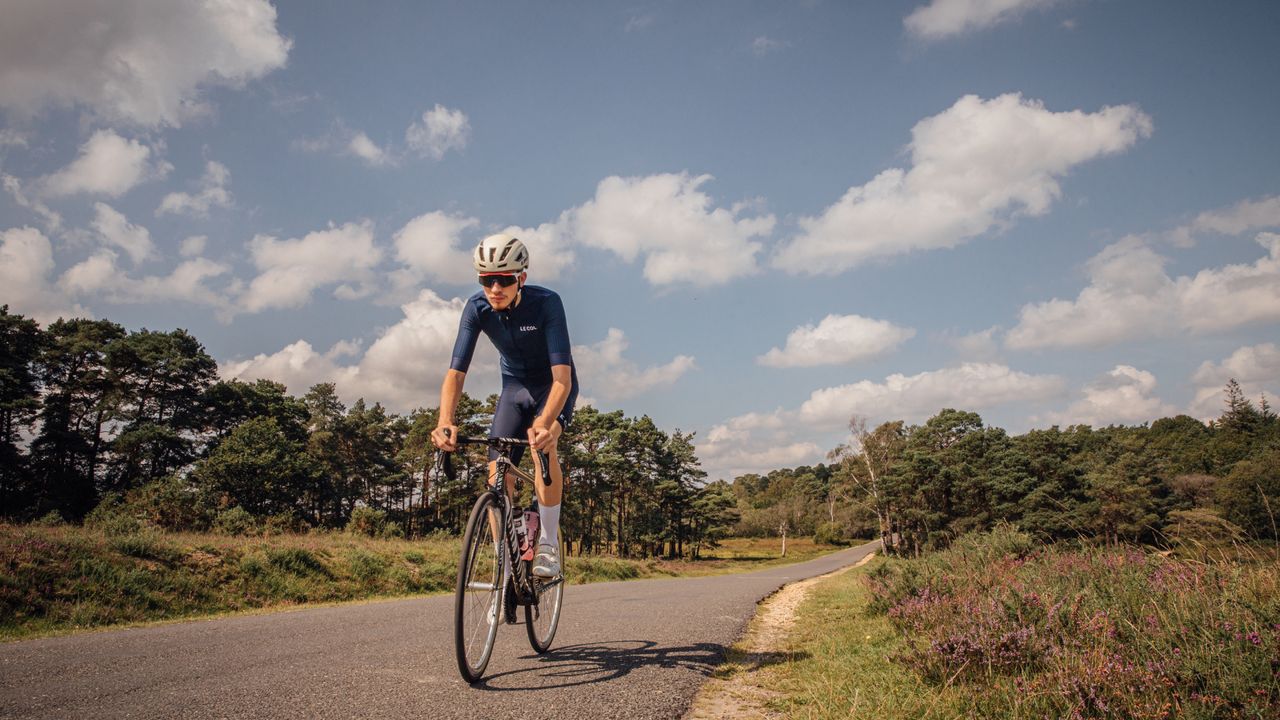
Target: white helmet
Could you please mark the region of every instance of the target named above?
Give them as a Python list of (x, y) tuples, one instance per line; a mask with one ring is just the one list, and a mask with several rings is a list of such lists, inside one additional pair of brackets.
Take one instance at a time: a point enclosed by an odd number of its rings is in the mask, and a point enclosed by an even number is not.
[(480, 274), (497, 273), (520, 273), (528, 268), (528, 250), (519, 239), (507, 234), (494, 234), (481, 241), (477, 247), (473, 259), (475, 268)]

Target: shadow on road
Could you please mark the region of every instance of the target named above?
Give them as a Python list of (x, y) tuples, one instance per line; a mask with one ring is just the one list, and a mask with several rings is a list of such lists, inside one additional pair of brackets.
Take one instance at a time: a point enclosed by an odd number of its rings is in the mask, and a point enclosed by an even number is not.
[[(690, 669), (706, 677), (725, 659), (726, 648), (720, 644), (704, 643), (682, 646), (659, 646), (653, 641), (625, 640), (602, 643), (581, 644), (557, 648), (538, 658), (537, 666), (491, 675), (473, 687), (497, 691), (516, 691), (545, 690), (606, 682), (623, 677), (636, 670), (653, 667)], [(764, 653), (759, 656), (759, 666), (770, 665), (790, 659), (801, 659), (794, 653)]]

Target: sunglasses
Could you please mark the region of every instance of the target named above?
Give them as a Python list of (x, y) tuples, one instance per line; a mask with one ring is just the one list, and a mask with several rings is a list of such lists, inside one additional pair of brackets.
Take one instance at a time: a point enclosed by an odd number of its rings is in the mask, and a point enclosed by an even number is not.
[(478, 276), (478, 280), (481, 286), (485, 287), (489, 287), (496, 283), (501, 287), (509, 287), (513, 285), (517, 282), (517, 276), (513, 274), (490, 274)]

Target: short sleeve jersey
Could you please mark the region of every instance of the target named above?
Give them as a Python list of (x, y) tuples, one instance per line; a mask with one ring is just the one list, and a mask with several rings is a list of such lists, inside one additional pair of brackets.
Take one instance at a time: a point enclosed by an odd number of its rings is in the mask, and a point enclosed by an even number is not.
[(519, 305), (506, 311), (494, 311), (482, 291), (470, 297), (464, 307), (450, 365), (451, 369), (467, 372), (479, 335), (482, 331), (492, 342), (501, 356), (501, 374), (529, 382), (550, 382), (552, 365), (573, 365), (566, 319), (562, 301), (557, 293), (539, 286), (527, 285), (522, 289)]

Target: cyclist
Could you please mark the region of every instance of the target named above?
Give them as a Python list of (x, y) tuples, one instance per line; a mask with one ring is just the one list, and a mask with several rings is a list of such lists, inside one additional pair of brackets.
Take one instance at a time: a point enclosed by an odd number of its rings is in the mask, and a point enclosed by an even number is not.
[[(533, 575), (550, 579), (560, 575), (559, 540), (558, 536), (563, 480), (556, 449), (557, 441), (571, 419), (579, 389), (563, 306), (558, 293), (526, 283), (529, 255), (524, 243), (509, 234), (494, 234), (481, 241), (472, 257), (482, 289), (470, 298), (464, 307), (449, 369), (442, 384), (438, 424), (430, 437), (441, 450), (455, 451), (458, 434), (455, 413), (479, 334), (483, 331), (501, 355), (502, 387), (489, 437), (516, 437), (523, 431), (536, 451), (547, 452), (551, 483), (546, 485), (538, 467), (535, 485), (539, 503), (540, 525)], [(490, 477), (495, 476), (497, 451), (490, 448)], [(511, 459), (518, 464), (524, 448), (515, 447)]]

